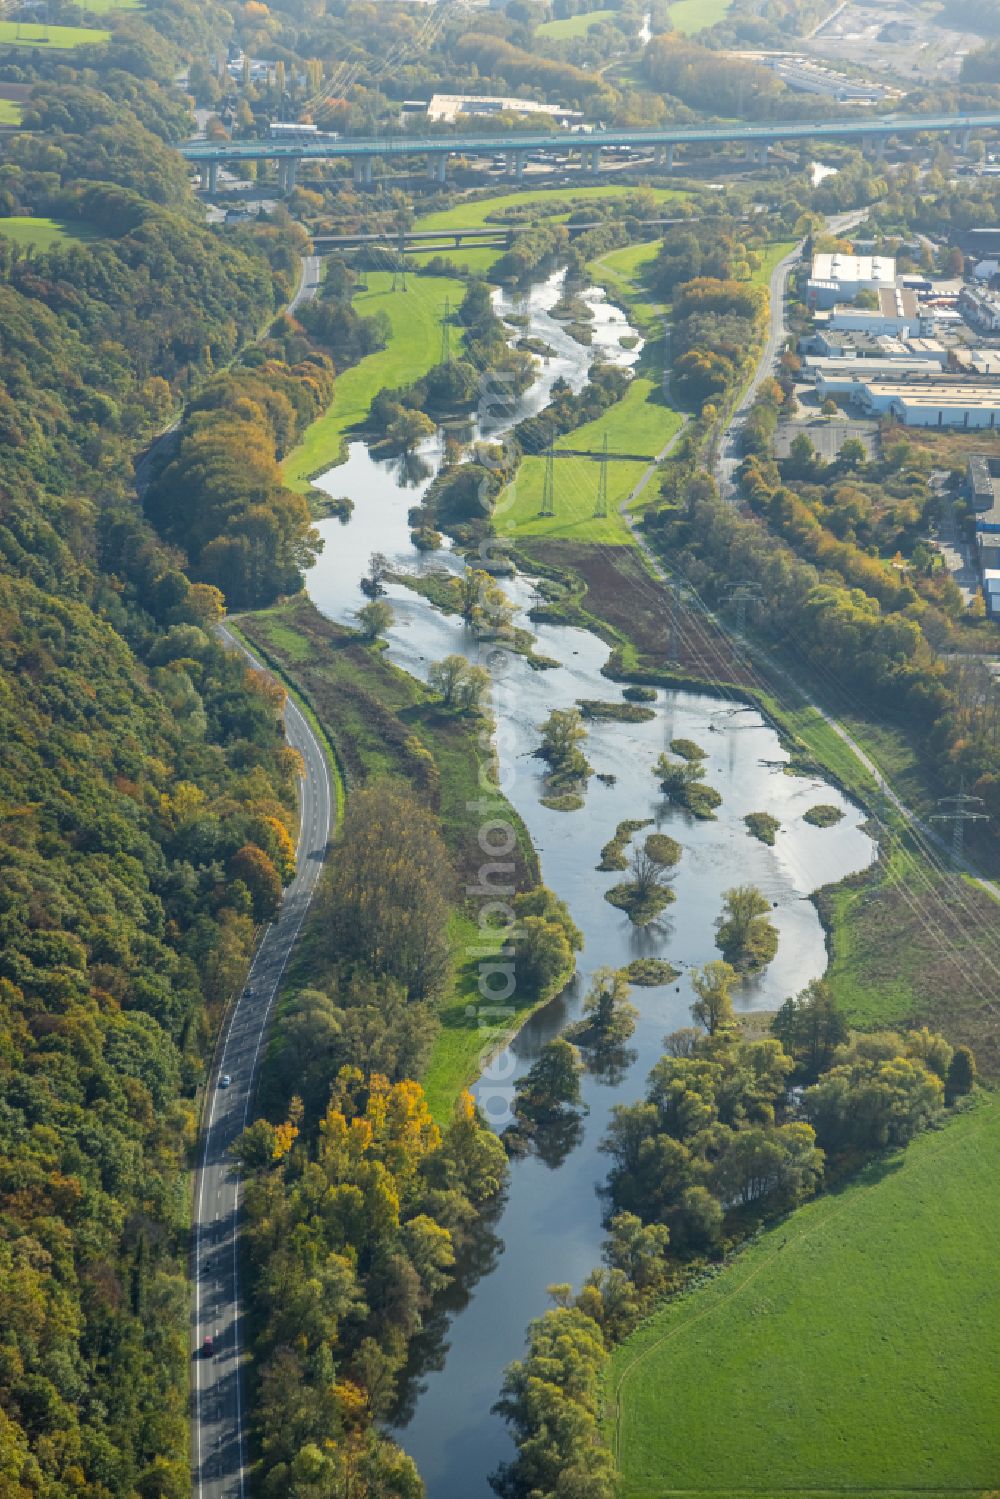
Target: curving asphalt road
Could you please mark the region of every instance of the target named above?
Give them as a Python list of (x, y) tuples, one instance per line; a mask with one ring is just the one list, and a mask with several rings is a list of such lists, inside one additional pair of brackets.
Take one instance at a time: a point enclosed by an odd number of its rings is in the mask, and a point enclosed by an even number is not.
[[(192, 1491), (198, 1499), (245, 1499), (247, 1448), (242, 1384), (238, 1241), (240, 1179), (226, 1152), (250, 1122), (257, 1065), (277, 991), (319, 881), (330, 835), (333, 811), (331, 783), (325, 754), (298, 705), (289, 700), (284, 711), (287, 740), (303, 757), (296, 875), (286, 892), (278, 918), (266, 928), (242, 992), (232, 1006), (218, 1044), (209, 1079), (194, 1192), (192, 1271), (194, 1292), (191, 1325), (192, 1385)], [(218, 631), (223, 640), (263, 670), (256, 659), (223, 624)], [(207, 1357), (202, 1350), (205, 1337), (212, 1337), (215, 1353)], [(220, 1087), (223, 1076), (231, 1077), (230, 1086)]]
[[(786, 316), (788, 285), (792, 270), (800, 259), (804, 242), (799, 242), (791, 252), (775, 266), (770, 281), (770, 307), (768, 332), (763, 349), (752, 379), (743, 394), (720, 439), (716, 464), (720, 492), (725, 499), (736, 500), (738, 489), (736, 476), (742, 461), (742, 429), (764, 379), (775, 373), (788, 336)], [(833, 216), (827, 219), (827, 232), (836, 235), (854, 227), (867, 216), (868, 209), (864, 209)]]

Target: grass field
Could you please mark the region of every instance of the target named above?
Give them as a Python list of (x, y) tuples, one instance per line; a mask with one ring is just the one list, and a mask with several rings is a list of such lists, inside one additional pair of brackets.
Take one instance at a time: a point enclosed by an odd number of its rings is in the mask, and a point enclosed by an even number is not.
[(601, 9), (566, 18), (547, 21), (537, 27), (535, 34), (543, 39), (553, 41), (561, 41), (585, 36), (592, 26), (614, 18), (619, 13), (612, 9)]
[(667, 1495), (746, 1496), (852, 1494), (857, 1499), (883, 1499), (909, 1493), (931, 1496), (995, 1490), (1000, 1464), (1000, 1286), (993, 1261), (1000, 1228), (1000, 1104), (990, 1098), (940, 1131), (919, 1138), (905, 1154), (875, 1164), (849, 1187), (809, 1204), (760, 1238), (713, 1281), (650, 1319), (612, 1358), (607, 1429), (617, 1440), (624, 1499), (666, 1499)]
[(599, 463), (588, 458), (568, 457), (554, 461), (555, 515), (547, 518), (540, 515), (544, 484), (545, 458), (529, 457), (522, 461), (515, 481), (499, 497), (495, 523), (498, 533), (520, 537), (557, 537), (600, 544), (630, 545), (633, 538), (618, 510), (648, 466), (642, 462), (614, 461), (607, 465), (608, 516), (602, 519), (594, 516), (600, 468)]
[(750, 280), (755, 284), (767, 286), (774, 270), (778, 263), (788, 255), (794, 247), (795, 241), (771, 242), (762, 250), (762, 263), (759, 269), (753, 272)]
[(658, 383), (644, 376), (636, 376), (629, 386), (623, 399), (592, 421), (557, 439), (555, 445), (556, 449), (600, 451), (606, 434), (610, 453), (620, 452), (653, 460), (680, 427), (683, 418), (676, 410), (663, 404)]
[(53, 25), (49, 26), (35, 23), (17, 23), (13, 21), (0, 21), (0, 47), (7, 46), (34, 47), (49, 51), (58, 51), (76, 48), (83, 45), (104, 43), (110, 40), (110, 33), (103, 30)]
[(632, 324), (645, 333), (659, 333), (663, 314), (657, 310), (662, 305), (648, 286), (647, 273), (656, 257), (660, 241), (653, 240), (627, 246), (608, 253), (591, 262), (587, 268), (595, 281), (603, 286), (612, 298), (623, 303), (628, 307)]
[[(439, 776), (439, 810), (445, 837), (461, 886), (478, 876), (482, 856), (478, 841), (481, 756), (477, 721), (441, 711), (436, 699), (414, 678), (393, 666), (382, 653), (362, 645), (352, 634), (329, 622), (303, 595), (284, 606), (240, 618), (240, 629), (289, 683), (299, 691), (334, 748), (351, 787), (388, 775), (416, 786), (415, 774), (426, 777), (426, 766), (413, 749), (413, 740), (431, 755)], [(449, 929), (455, 960), (454, 984), (440, 1011), (442, 1027), (423, 1080), (436, 1118), (449, 1118), (460, 1089), (478, 1075), (482, 1050), (494, 1039), (479, 1029), (475, 1010), (470, 1017), (467, 1007), (479, 1005), (478, 978), (484, 943), (478, 927), (456, 905)], [(293, 974), (294, 981), (323, 987), (328, 960), (320, 934), (307, 928), (302, 961)], [(520, 852), (517, 862), (521, 889), (532, 882), (535, 859), (526, 830), (509, 804), (496, 797), (497, 812), (519, 832)], [(530, 1005), (512, 1019), (512, 1025), (529, 1013)]]
[(438, 249), (420, 250), (407, 255), (407, 263), (419, 268), (438, 256), (445, 258), (468, 271), (484, 276), (488, 276), (495, 262), (506, 251), (500, 246), (448, 246)]
[(18, 125), (21, 120), (21, 106), (14, 100), (0, 99), (0, 125)]
[[(449, 228), (478, 228), (491, 221), (490, 216), (512, 208), (550, 204), (557, 201), (573, 206), (587, 201), (625, 197), (637, 190), (620, 184), (595, 185), (550, 189), (530, 189), (505, 193), (474, 201), (460, 202), (449, 209), (425, 215), (416, 220), (414, 227), (419, 230)], [(658, 188), (644, 188), (642, 191), (651, 193), (658, 203), (690, 196), (678, 190)], [(567, 213), (552, 216), (556, 219), (568, 216), (569, 207)]]
[(727, 15), (731, 7), (732, 0), (677, 0), (670, 8), (669, 14), (670, 24), (674, 30), (690, 35), (715, 25)]
[(22, 246), (33, 245), (41, 251), (56, 245), (76, 241), (88, 241), (99, 237), (95, 232), (80, 224), (73, 224), (48, 218), (20, 217), (0, 218), (0, 234)]
[(367, 273), (368, 290), (355, 294), (353, 305), (361, 315), (370, 316), (384, 309), (392, 322), (393, 333), (387, 347), (337, 376), (333, 403), (324, 414), (308, 427), (300, 444), (287, 457), (283, 466), (284, 482), (301, 493), (308, 489), (310, 478), (337, 461), (346, 433), (363, 419), (375, 394), (384, 387), (394, 387), (417, 379), (438, 361), (441, 342), (440, 321), (446, 299), (455, 309), (464, 295), (464, 283), (449, 277), (410, 278), (407, 293), (391, 291), (392, 277), (390, 272)]

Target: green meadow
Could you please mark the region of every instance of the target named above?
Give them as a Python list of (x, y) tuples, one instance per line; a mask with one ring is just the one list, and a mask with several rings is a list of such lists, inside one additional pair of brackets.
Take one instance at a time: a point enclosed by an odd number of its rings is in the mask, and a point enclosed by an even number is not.
[(594, 459), (574, 456), (554, 459), (553, 464), (555, 514), (549, 518), (541, 515), (546, 459), (533, 455), (522, 460), (515, 479), (499, 496), (494, 522), (497, 533), (520, 537), (553, 537), (604, 544), (629, 545), (633, 540), (619, 510), (643, 475), (648, 465), (644, 462), (612, 461), (607, 464), (607, 517), (599, 518), (594, 515), (601, 464)]
[[(477, 200), (457, 203), (451, 208), (425, 215), (416, 220), (414, 227), (420, 229), (478, 228), (494, 221), (492, 216), (511, 209), (558, 203), (567, 205), (566, 210), (552, 216), (555, 221), (567, 217), (572, 208), (580, 203), (626, 197), (638, 190), (619, 184), (597, 184), (549, 189), (532, 189), (511, 192)], [(689, 196), (678, 190), (650, 187), (641, 190), (650, 193), (658, 203)]]
[(550, 41), (562, 41), (585, 36), (592, 26), (614, 18), (619, 13), (612, 9), (600, 9), (570, 17), (545, 22), (536, 27), (535, 35)]
[(22, 246), (34, 245), (38, 250), (45, 250), (57, 245), (74, 241), (88, 241), (99, 237), (94, 231), (83, 225), (41, 217), (18, 216), (0, 219), (0, 234)]
[(84, 45), (105, 43), (110, 40), (110, 32), (91, 28), (0, 21), (0, 46), (21, 46), (53, 51), (72, 49)]
[(1000, 1287), (994, 1261), (1000, 1226), (1000, 1105), (987, 1095), (977, 1108), (918, 1138), (906, 1152), (877, 1161), (850, 1185), (816, 1200), (766, 1232), (706, 1286), (673, 1302), (642, 1326), (613, 1356), (607, 1390), (607, 1428), (623, 1474), (622, 1499), (665, 1499), (669, 1494), (738, 1499), (748, 1496), (854, 1495), (856, 1499), (884, 1499), (909, 1493), (933, 1496), (995, 1490), (1000, 1466)]
[(391, 272), (369, 272), (366, 276), (367, 290), (357, 292), (352, 303), (363, 317), (385, 310), (392, 324), (392, 334), (387, 347), (347, 369), (337, 377), (334, 399), (329, 409), (308, 428), (301, 443), (287, 456), (283, 468), (285, 483), (302, 493), (308, 489), (310, 478), (338, 461), (346, 434), (364, 418), (375, 395), (383, 388), (399, 386), (419, 378), (438, 361), (441, 343), (441, 320), (446, 299), (455, 310), (464, 296), (464, 283), (453, 278), (409, 276), (406, 291), (392, 291)]
[(732, 0), (677, 0), (670, 8), (669, 15), (670, 24), (673, 29), (688, 35), (704, 30), (723, 20), (731, 8)]

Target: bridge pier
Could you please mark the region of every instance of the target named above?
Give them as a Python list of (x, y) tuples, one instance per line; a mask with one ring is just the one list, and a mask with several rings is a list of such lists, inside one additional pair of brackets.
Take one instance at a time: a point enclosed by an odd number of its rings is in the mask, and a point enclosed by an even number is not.
[(880, 160), (884, 159), (886, 151), (887, 139), (884, 135), (876, 136), (870, 134), (862, 136), (862, 152), (867, 157), (874, 157)]
[(654, 166), (665, 166), (668, 171), (674, 170), (675, 148), (673, 144), (659, 144), (654, 147)]
[(953, 130), (950, 134), (950, 143), (952, 150), (957, 151), (968, 152), (971, 140), (971, 129), (967, 127), (964, 129), (959, 129)]
[(431, 181), (442, 183), (446, 183), (447, 153), (441, 153), (437, 155), (428, 155), (426, 171), (427, 178)]
[(523, 179), (526, 157), (526, 152), (522, 150), (506, 150), (506, 158), (505, 173), (506, 177), (513, 177), (519, 182)]
[(279, 159), (278, 166), (278, 177), (279, 191), (284, 195), (288, 194), (296, 185), (299, 162), (297, 158), (287, 157)]
[(354, 157), (353, 169), (354, 181), (357, 185), (371, 186), (373, 179), (373, 158), (370, 156)]
[(217, 192), (218, 184), (218, 174), (219, 166), (218, 162), (213, 160), (204, 164), (201, 173), (201, 190), (213, 195)]
[(600, 175), (601, 167), (601, 147), (584, 147), (581, 152), (581, 169), (594, 176)]
[(766, 165), (768, 160), (769, 144), (765, 142), (759, 142), (751, 140), (746, 143), (745, 152), (745, 158), (759, 165)]

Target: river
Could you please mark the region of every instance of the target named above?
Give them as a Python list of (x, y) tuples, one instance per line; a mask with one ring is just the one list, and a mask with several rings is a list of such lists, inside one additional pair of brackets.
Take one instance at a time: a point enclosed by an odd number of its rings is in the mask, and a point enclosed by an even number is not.
[[(620, 702), (620, 689), (600, 674), (608, 649), (597, 636), (577, 628), (531, 623), (525, 616), (537, 593), (523, 575), (503, 585), (537, 639), (537, 651), (559, 661), (558, 669), (532, 671), (521, 656), (506, 655), (494, 689), (502, 783), (533, 837), (545, 883), (566, 901), (585, 939), (575, 983), (524, 1027), (511, 1048), (514, 1078), (526, 1069), (544, 1044), (579, 1013), (590, 972), (601, 966), (621, 967), (637, 956), (666, 957), (682, 973), (673, 985), (631, 991), (640, 1013), (627, 1064), (615, 1078), (585, 1077), (583, 1128), (563, 1160), (547, 1164), (536, 1155), (512, 1161), (510, 1193), (431, 1322), (393, 1434), (417, 1461), (431, 1499), (491, 1499), (487, 1475), (514, 1452), (504, 1422), (491, 1412), (507, 1364), (523, 1352), (526, 1324), (546, 1308), (549, 1283), (580, 1282), (599, 1261), (603, 1236), (601, 1187), (609, 1164), (598, 1148), (614, 1104), (638, 1099), (666, 1032), (689, 1023), (689, 969), (719, 956), (712, 939), (725, 888), (751, 880), (767, 894), (780, 935), (779, 952), (765, 974), (738, 990), (738, 1009), (774, 1008), (826, 969), (824, 935), (809, 893), (868, 865), (876, 853), (857, 806), (821, 780), (788, 775), (778, 737), (754, 709), (696, 692), (659, 691), (653, 719), (644, 723), (594, 722), (585, 751), (595, 770), (615, 777), (611, 786), (591, 779), (584, 810), (564, 814), (541, 806), (542, 766), (532, 756), (547, 712), (588, 697)], [(422, 556), (410, 545), (407, 513), (429, 484), (441, 448), (432, 440), (411, 460), (376, 463), (361, 442), (352, 443), (347, 460), (317, 482), (321, 488), (356, 500), (351, 522), (323, 521), (326, 548), (308, 578), (308, 592), (321, 611), (345, 624), (364, 601), (357, 586), (373, 549), (384, 552), (398, 569), (460, 568), (447, 550)], [(602, 848), (621, 819), (646, 817), (684, 847), (674, 883), (677, 898), (656, 925), (639, 932), (602, 894), (623, 876), (594, 872)], [(431, 662), (458, 651), (478, 660), (481, 648), (458, 617), (442, 615), (406, 586), (393, 585), (388, 592), (397, 619), (388, 636), (391, 660), (423, 680)], [(561, 374), (579, 389), (593, 356), (548, 316), (561, 288), (558, 274), (521, 297), (498, 296), (499, 311), (528, 312), (533, 333), (556, 350), (518, 409), (518, 417), (544, 405), (553, 380)], [(723, 794), (716, 821), (702, 823), (663, 803), (650, 767), (674, 736), (692, 738), (707, 751), (707, 780)], [(585, 293), (595, 312), (595, 344), (626, 365), (639, 356), (618, 344), (629, 325), (596, 288)], [(769, 811), (783, 823), (773, 849), (750, 837), (741, 819), (750, 811)], [(821, 800), (847, 813), (838, 826), (818, 830), (802, 821), (804, 811)], [(495, 1083), (479, 1086), (480, 1102), (491, 1117), (501, 1100)]]

